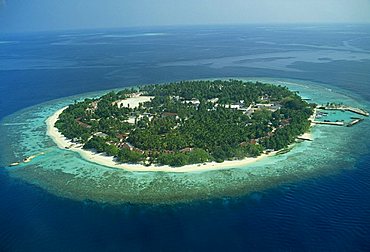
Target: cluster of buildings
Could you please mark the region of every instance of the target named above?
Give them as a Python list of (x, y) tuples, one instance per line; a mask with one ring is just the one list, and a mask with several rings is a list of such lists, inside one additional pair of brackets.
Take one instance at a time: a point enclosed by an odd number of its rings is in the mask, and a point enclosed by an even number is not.
[[(244, 114), (251, 115), (257, 110), (261, 109), (265, 109), (269, 110), (273, 112), (281, 108), (281, 105), (278, 103), (271, 103), (268, 96), (261, 96), (260, 99), (261, 103), (252, 103), (247, 106), (244, 99), (239, 101), (240, 102), (222, 105), (218, 103), (219, 99), (219, 98), (208, 99), (207, 101), (213, 104), (214, 104), (214, 110), (219, 106), (223, 106), (226, 108), (231, 109), (235, 109), (243, 112)], [(197, 99), (192, 99), (190, 100), (186, 100), (182, 102), (186, 104), (191, 104), (198, 107), (200, 105), (200, 101)]]
[[(250, 116), (255, 112), (262, 109), (266, 109), (273, 112), (281, 108), (280, 104), (271, 102), (268, 96), (264, 96), (260, 97), (260, 103), (255, 103), (247, 104), (244, 99), (239, 101), (239, 102), (227, 104), (219, 104), (219, 98), (208, 99), (207, 101), (213, 104), (213, 109), (210, 110), (216, 110), (217, 106), (222, 106), (228, 109), (232, 109), (240, 111), (249, 116)], [(119, 148), (124, 148), (141, 153), (145, 152), (133, 146), (127, 142), (128, 134), (116, 134), (119, 141), (113, 144)], [(150, 113), (146, 112), (139, 115), (133, 113), (126, 122), (134, 124), (139, 120), (144, 117), (148, 117), (150, 121), (155, 116)], [(181, 99), (183, 104), (190, 104), (196, 107), (198, 107), (201, 103), (199, 99), (182, 100), (180, 96), (174, 96), (170, 98), (180, 101)], [(179, 119), (178, 114), (173, 112), (164, 112), (159, 116), (162, 118), (170, 118)], [(93, 101), (88, 109), (89, 111), (93, 112), (97, 109), (98, 101)], [(98, 132), (93, 135), (104, 138), (108, 136), (108, 135), (102, 132)], [(141, 93), (134, 93), (129, 95), (129, 98), (137, 98), (141, 96)], [(190, 148), (186, 148), (180, 151), (180, 152), (184, 153), (193, 150)], [(85, 127), (90, 126), (78, 120), (78, 122), (81, 126)], [(251, 140), (254, 144), (259, 140), (253, 139)], [(173, 153), (172, 151), (168, 151), (168, 153)]]

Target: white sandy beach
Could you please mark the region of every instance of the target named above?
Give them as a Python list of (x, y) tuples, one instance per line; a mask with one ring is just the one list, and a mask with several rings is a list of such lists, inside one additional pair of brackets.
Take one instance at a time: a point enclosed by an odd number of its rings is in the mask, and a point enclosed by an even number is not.
[[(235, 168), (254, 163), (267, 157), (275, 155), (277, 151), (267, 154), (263, 154), (255, 158), (246, 158), (242, 160), (228, 161), (224, 161), (223, 163), (209, 162), (202, 164), (187, 165), (181, 167), (159, 166), (151, 165), (153, 166), (147, 166), (136, 164), (124, 164), (116, 162), (113, 157), (110, 157), (105, 155), (82, 149), (81, 145), (72, 142), (62, 135), (55, 126), (56, 121), (58, 120), (59, 116), (67, 107), (64, 107), (56, 112), (46, 120), (47, 128), (47, 133), (57, 145), (60, 149), (66, 149), (77, 152), (86, 160), (109, 167), (125, 169), (129, 171), (156, 172), (192, 172), (213, 170)], [(301, 137), (312, 139), (311, 133), (306, 133)], [(130, 108), (138, 105), (134, 104), (130, 104)], [(137, 100), (137, 98), (130, 98), (126, 100), (134, 99)]]
[(153, 96), (136, 96), (138, 97), (134, 97), (122, 100), (115, 102), (114, 103), (114, 104), (118, 104), (118, 107), (125, 107), (134, 108), (138, 107), (140, 103), (148, 102), (149, 101), (155, 97)]

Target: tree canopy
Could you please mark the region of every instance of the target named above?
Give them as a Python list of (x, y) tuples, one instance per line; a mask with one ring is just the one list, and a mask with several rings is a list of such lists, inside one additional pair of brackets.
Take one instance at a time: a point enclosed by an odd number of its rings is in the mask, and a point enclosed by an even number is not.
[[(150, 85), (142, 86), (136, 89), (126, 89), (119, 92), (111, 92), (99, 98), (93, 99), (87, 99), (70, 105), (60, 116), (56, 126), (65, 137), (84, 144), (84, 149), (91, 149), (116, 157), (117, 161), (127, 163), (153, 163), (164, 165), (179, 166), (214, 161), (220, 162), (248, 157), (256, 157), (266, 150), (270, 149), (277, 150), (284, 148), (295, 141), (296, 137), (309, 129), (310, 124), (308, 119), (313, 112), (313, 104), (309, 104), (300, 98), (298, 94), (289, 90), (285, 87), (257, 82), (245, 82), (238, 80), (217, 80), (213, 81), (185, 81), (174, 83)], [(134, 95), (141, 95), (155, 97), (149, 101), (141, 104), (137, 107), (120, 107), (116, 101), (127, 99)]]

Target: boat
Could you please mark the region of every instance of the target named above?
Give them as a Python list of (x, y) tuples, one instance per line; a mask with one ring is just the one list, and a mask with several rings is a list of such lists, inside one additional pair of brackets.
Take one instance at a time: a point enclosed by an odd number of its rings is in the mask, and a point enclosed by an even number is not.
[(19, 162), (14, 162), (9, 165), (10, 166), (16, 166), (20, 164)]
[(36, 157), (36, 155), (33, 155), (28, 157), (22, 160), (24, 161), (22, 162), (26, 163), (30, 162), (32, 159)]

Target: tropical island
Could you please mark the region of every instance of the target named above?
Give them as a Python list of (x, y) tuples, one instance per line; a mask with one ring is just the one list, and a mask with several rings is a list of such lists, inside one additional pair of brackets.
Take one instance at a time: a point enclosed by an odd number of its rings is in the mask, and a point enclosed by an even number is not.
[(221, 163), (225, 161), (239, 160), (254, 158), (284, 149), (294, 142), (296, 138), (309, 130), (312, 116), (316, 105), (303, 100), (298, 94), (282, 86), (256, 82), (244, 82), (239, 80), (185, 81), (176, 83), (149, 85), (108, 93), (98, 98), (88, 99), (72, 104), (56, 113), (52, 125), (68, 140), (69, 146), (64, 145), (66, 149), (82, 149), (104, 154), (118, 164), (136, 164), (148, 166), (166, 166), (176, 167), (213, 162)]

